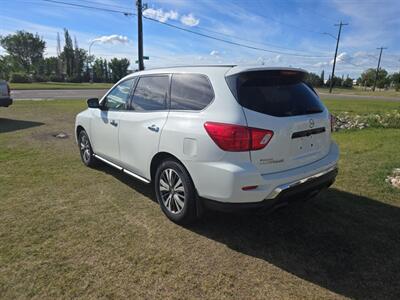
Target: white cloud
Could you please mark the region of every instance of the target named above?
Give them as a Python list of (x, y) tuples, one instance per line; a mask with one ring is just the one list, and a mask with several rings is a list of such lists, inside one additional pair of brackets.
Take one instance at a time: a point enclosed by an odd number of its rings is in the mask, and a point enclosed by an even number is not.
[(119, 35), (110, 35), (108, 36), (103, 36), (93, 39), (92, 42), (99, 42), (104, 44), (108, 44), (123, 43), (123, 44), (128, 43), (129, 39), (125, 36)]
[[(345, 52), (343, 52), (339, 54), (336, 59), (337, 63), (344, 62), (350, 62), (352, 58)], [(331, 64), (333, 64), (333, 58), (330, 63)]]
[(181, 23), (183, 24), (191, 27), (196, 26), (200, 23), (200, 20), (194, 17), (195, 16), (191, 13), (187, 14), (189, 15), (183, 15), (180, 19)]
[(162, 9), (157, 9), (149, 8), (145, 10), (144, 9), (143, 14), (144, 16), (150, 18), (155, 19), (161, 22), (165, 22), (169, 20), (169, 19), (173, 20), (177, 20), (179, 16), (178, 12), (172, 10), (163, 12), (165, 11)]
[(219, 56), (220, 55), (219, 51), (215, 50), (212, 50), (210, 53), (211, 56)]
[(312, 66), (319, 68), (323, 68), (329, 66), (329, 63), (325, 62), (319, 62), (315, 64)]

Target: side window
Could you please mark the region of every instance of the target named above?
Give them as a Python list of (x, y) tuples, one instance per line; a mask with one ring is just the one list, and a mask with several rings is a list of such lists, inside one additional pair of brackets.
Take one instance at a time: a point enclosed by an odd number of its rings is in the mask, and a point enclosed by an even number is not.
[(214, 96), (213, 90), (209, 81), (206, 76), (198, 74), (175, 74), (172, 76), (171, 93), (171, 109), (180, 110), (201, 110), (204, 108), (213, 100)]
[(123, 110), (127, 109), (127, 105), (129, 101), (130, 90), (135, 79), (133, 78), (129, 79), (122, 82), (113, 89), (107, 96), (103, 105), (107, 108), (111, 110)]
[(169, 76), (148, 76), (140, 78), (135, 90), (134, 95), (132, 102), (134, 110), (139, 111), (144, 111), (165, 110), (167, 107), (167, 98), (169, 87)]

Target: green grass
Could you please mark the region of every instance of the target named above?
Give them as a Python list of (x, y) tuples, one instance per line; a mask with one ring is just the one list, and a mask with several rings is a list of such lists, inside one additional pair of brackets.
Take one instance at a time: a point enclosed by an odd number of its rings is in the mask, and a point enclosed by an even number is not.
[(10, 83), (10, 88), (13, 90), (48, 90), (69, 89), (109, 89), (114, 84), (108, 83), (75, 83), (53, 82), (44, 82), (42, 83)]
[(400, 102), (391, 102), (379, 100), (364, 100), (366, 101), (358, 100), (353, 101), (341, 99), (324, 99), (323, 101), (328, 108), (330, 112), (334, 113), (334, 114), (346, 112), (357, 114), (361, 114), (382, 113), (389, 112), (395, 110), (400, 110)]
[[(213, 299), (314, 298), (398, 299), (400, 295), (398, 284), (400, 280), (400, 193), (385, 182), (385, 178), (394, 167), (400, 167), (400, 129), (370, 129), (334, 133), (334, 138), (341, 148), (340, 172), (335, 185), (316, 199), (304, 205), (295, 205), (271, 214), (226, 214), (210, 212), (199, 223), (186, 228), (175, 225), (166, 219), (155, 202), (151, 188), (106, 166), (92, 169), (83, 166), (73, 139), (74, 115), (86, 106), (84, 101), (18, 101), (8, 108), (0, 111), (0, 299), (25, 298), (115, 298), (178, 299), (209, 298)], [(346, 101), (347, 108), (362, 113), (371, 102)], [(331, 110), (341, 110), (344, 102), (326, 101)], [(70, 138), (63, 140), (52, 138), (53, 134), (61, 131), (68, 133)], [(373, 109), (390, 110), (392, 103), (380, 104)]]
[[(380, 89), (376, 89), (375, 93), (371, 90), (365, 90), (361, 87), (355, 86), (352, 88), (334, 88), (332, 91), (333, 94), (337, 94), (356, 95), (372, 96), (391, 97), (399, 97), (400, 99), (400, 91), (397, 91), (393, 89), (386, 90)], [(317, 88), (318, 92), (323, 93), (329, 93), (329, 88)]]

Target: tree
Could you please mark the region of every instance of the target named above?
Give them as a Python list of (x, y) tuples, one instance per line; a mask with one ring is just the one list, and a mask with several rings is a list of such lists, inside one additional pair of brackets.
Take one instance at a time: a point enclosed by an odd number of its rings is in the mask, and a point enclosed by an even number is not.
[(94, 82), (104, 82), (105, 80), (104, 67), (103, 63), (103, 59), (97, 58), (94, 62), (92, 67), (93, 69), (93, 78)]
[(39, 64), (43, 59), (44, 51), (46, 47), (46, 42), (40, 38), (38, 34), (34, 34), (24, 31), (18, 31), (14, 34), (11, 34), (4, 37), (0, 37), (0, 44), (6, 51), (9, 55), (11, 59), (13, 66), (14, 71), (19, 70), (29, 73), (36, 70)]
[(397, 92), (398, 91), (400, 90), (400, 72), (397, 73), (393, 73), (390, 77), (390, 81), (392, 85), (393, 85)]
[(108, 65), (110, 70), (111, 70), (112, 76), (112, 81), (115, 82), (116, 82), (128, 74), (128, 68), (130, 64), (129, 60), (125, 58), (121, 59), (115, 58), (113, 58)]
[(320, 77), (322, 85), (323, 86), (325, 82), (324, 75), (324, 70), (322, 70)]
[(104, 59), (103, 63), (104, 67), (104, 78), (105, 82), (109, 82), (110, 77), (109, 74), (108, 64), (107, 60)]
[[(342, 79), (343, 78), (339, 77), (334, 76), (333, 82), (333, 86), (342, 86)], [(331, 78), (329, 77), (328, 81), (326, 83), (327, 86), (331, 86), (330, 85)]]
[(320, 77), (317, 74), (313, 73), (309, 72), (311, 73), (308, 73), (305, 81), (309, 84), (314, 87), (317, 87), (322, 86), (323, 82), (322, 82)]
[[(365, 70), (361, 75), (359, 79), (360, 84), (363, 85), (370, 87), (373, 86), (375, 79), (376, 74), (376, 70), (372, 68)], [(387, 83), (388, 85), (389, 80), (387, 71), (384, 69), (379, 69), (377, 83), (377, 87), (379, 88), (383, 88)]]
[(61, 54), (62, 59), (65, 66), (65, 70), (68, 77), (72, 77), (74, 73), (74, 50), (71, 37), (70, 36), (68, 31), (65, 27), (64, 30), (64, 35), (65, 43), (63, 51)]
[(347, 77), (342, 83), (342, 86), (346, 88), (352, 88), (353, 86), (353, 79), (348, 76)]
[(8, 80), (8, 79), (10, 75), (13, 70), (13, 65), (11, 56), (7, 55), (3, 56), (0, 56), (0, 79), (3, 79)]

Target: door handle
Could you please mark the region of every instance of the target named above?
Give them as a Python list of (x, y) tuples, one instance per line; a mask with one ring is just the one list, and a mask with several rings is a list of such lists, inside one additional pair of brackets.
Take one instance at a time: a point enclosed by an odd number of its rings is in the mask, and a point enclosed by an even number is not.
[(158, 127), (154, 124), (148, 127), (148, 129), (152, 131), (157, 132), (159, 131), (159, 127)]
[(110, 123), (111, 125), (116, 127), (117, 125), (118, 127), (118, 123), (114, 120), (113, 119)]

